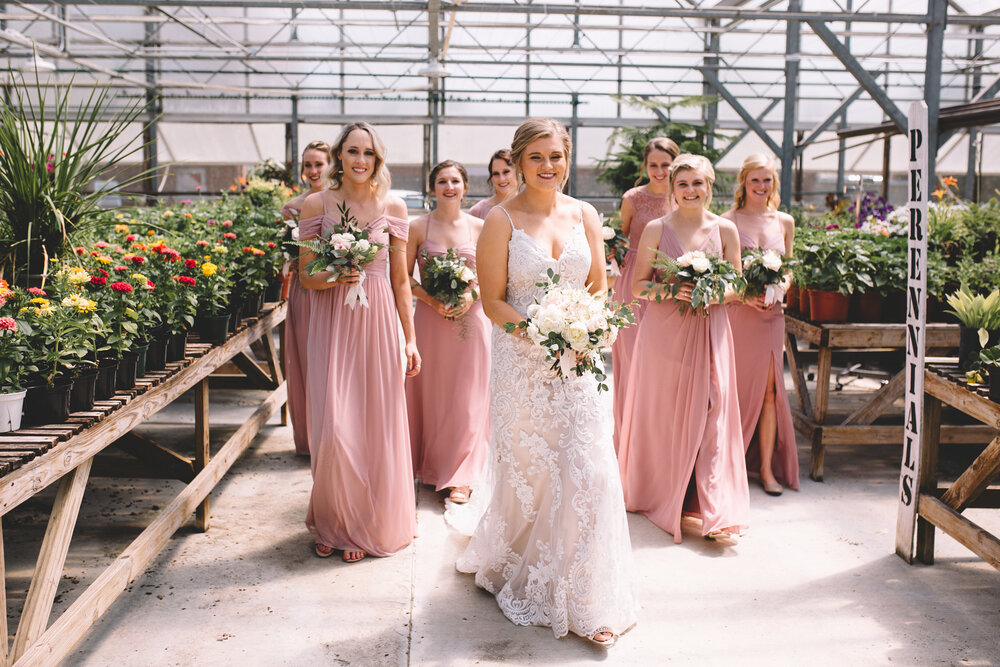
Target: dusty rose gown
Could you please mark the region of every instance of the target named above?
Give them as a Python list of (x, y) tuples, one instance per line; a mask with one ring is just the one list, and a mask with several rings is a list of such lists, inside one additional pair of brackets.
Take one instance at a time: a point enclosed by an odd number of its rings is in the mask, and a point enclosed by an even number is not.
[[(298, 455), (309, 455), (308, 426), (308, 407), (306, 399), (307, 338), (310, 308), (311, 292), (301, 287), (298, 280), (297, 272), (293, 270), (290, 277), (285, 325), (285, 347), (284, 351), (285, 375), (287, 391), (287, 407), (292, 427), (295, 450)], [(301, 206), (292, 206), (289, 202), (282, 210), (282, 217), (287, 218), (293, 217), (297, 219), (301, 211)]]
[[(713, 306), (706, 317), (689, 311), (682, 314), (677, 304), (668, 299), (660, 303), (650, 302), (638, 333), (634, 355), (642, 362), (633, 364), (627, 387), (618, 457), (627, 510), (645, 514), (656, 525), (673, 535), (676, 544), (682, 541), (681, 523), (682, 513), (701, 517), (703, 535), (731, 526), (745, 527), (748, 523), (749, 498), (733, 358), (733, 339), (725, 307)], [(664, 225), (658, 250), (676, 259), (684, 252), (673, 231)], [(717, 226), (706, 238), (701, 249), (718, 256), (722, 246)]]
[[(343, 304), (347, 287), (339, 286), (312, 292), (307, 348), (309, 363), (307, 386), (309, 437), (313, 483), (305, 524), (319, 542), (334, 549), (361, 550), (373, 556), (388, 556), (409, 545), (415, 534), (415, 501), (404, 387), (404, 372), (394, 294), (387, 275), (388, 249), (382, 249), (366, 270), (364, 286), (370, 306), (349, 308)], [(381, 215), (367, 224), (371, 240), (388, 245), (390, 235), (405, 240), (408, 232), (408, 221)], [(324, 215), (300, 221), (300, 238), (315, 238), (320, 230), (340, 222), (324, 210)]]
[[(743, 437), (748, 472), (753, 476), (759, 476), (760, 454), (755, 435), (764, 397), (769, 364), (775, 369), (776, 390), (777, 435), (771, 469), (780, 483), (792, 489), (799, 489), (798, 461), (794, 428), (789, 401), (784, 386), (783, 358), (785, 328), (783, 310), (778, 306), (765, 313), (743, 304), (727, 304), (731, 328), (740, 334), (734, 337), (734, 346)], [(785, 252), (783, 235), (774, 214), (752, 215), (737, 213), (733, 216), (740, 233), (741, 248), (757, 247), (756, 239), (763, 238), (762, 248), (775, 250), (784, 256)]]
[[(476, 302), (465, 315), (457, 320), (447, 320), (422, 301), (417, 301), (414, 319), (416, 337), (422, 360), (422, 373), (406, 380), (406, 396), (414, 474), (425, 484), (433, 485), (437, 490), (455, 486), (470, 486), (479, 478), (485, 459), (489, 434), (490, 323), (484, 314), (481, 302)], [(433, 256), (445, 255), (446, 248), (431, 239), (433, 230), (429, 222), (426, 238), (417, 249)], [(470, 232), (468, 240), (454, 249), (466, 259), (469, 267), (475, 270), (476, 248)], [(418, 262), (422, 270), (427, 261), (418, 253)]]
[[(639, 243), (642, 233), (648, 222), (666, 215), (675, 208), (670, 197), (653, 194), (637, 187), (626, 192), (622, 199), (630, 202), (633, 212), (629, 232), (629, 247), (624, 258), (620, 276), (616, 280), (611, 297), (617, 303), (626, 303), (634, 300), (631, 289)], [(613, 396), (614, 435), (616, 451), (619, 447), (620, 428), (623, 414), (625, 389), (631, 364), (633, 349), (638, 332), (638, 328), (646, 309), (646, 301), (640, 300), (633, 308), (636, 324), (621, 331), (612, 347), (612, 368), (615, 384)]]
[(488, 203), (488, 198), (478, 202), (468, 209), (468, 214), (476, 218), (485, 219), (486, 216), (495, 204)]

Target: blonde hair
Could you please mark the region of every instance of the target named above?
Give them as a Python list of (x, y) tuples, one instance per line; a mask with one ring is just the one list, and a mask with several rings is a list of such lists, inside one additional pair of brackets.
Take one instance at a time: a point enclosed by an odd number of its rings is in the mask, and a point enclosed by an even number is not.
[[(325, 141), (319, 140), (313, 140), (303, 149), (302, 157), (303, 163), (305, 158), (305, 153), (311, 150), (319, 151), (325, 153), (327, 164), (331, 164), (330, 147)], [(300, 180), (305, 180), (304, 166), (300, 170)], [(326, 179), (326, 175), (324, 175), (324, 179)]]
[(687, 153), (678, 155), (671, 165), (668, 174), (668, 178), (671, 191), (673, 191), (676, 177), (679, 172), (688, 170), (700, 172), (705, 178), (708, 187), (708, 191), (704, 206), (706, 209), (712, 200), (712, 189), (715, 179), (715, 173), (711, 163), (708, 159), (703, 156)]
[(520, 163), (523, 155), (528, 145), (538, 139), (554, 137), (560, 140), (564, 149), (567, 166), (560, 186), (564, 186), (569, 177), (569, 167), (572, 144), (568, 131), (560, 122), (549, 118), (533, 118), (524, 121), (516, 130), (511, 143), (510, 158), (520, 183), (524, 183)]
[(343, 184), (343, 164), (339, 156), (349, 134), (355, 130), (362, 130), (368, 133), (371, 139), (375, 155), (375, 163), (370, 182), (373, 193), (378, 201), (384, 199), (390, 190), (391, 184), (391, 177), (385, 161), (386, 149), (373, 126), (363, 121), (358, 121), (345, 126), (330, 150), (330, 166), (326, 175), (332, 190), (338, 190)]
[(654, 137), (648, 141), (644, 149), (642, 161), (640, 165), (640, 174), (634, 184), (635, 186), (639, 186), (644, 179), (648, 178), (645, 165), (649, 155), (654, 150), (660, 150), (669, 154), (672, 159), (676, 159), (680, 153), (680, 149), (674, 141), (665, 137)]
[(770, 170), (772, 181), (772, 189), (766, 203), (767, 209), (776, 210), (780, 202), (780, 187), (776, 165), (772, 159), (764, 154), (756, 153), (748, 156), (743, 162), (737, 177), (737, 183), (734, 193), (734, 202), (733, 209), (738, 210), (744, 207), (746, 203), (746, 179), (749, 173), (757, 169), (766, 168)]

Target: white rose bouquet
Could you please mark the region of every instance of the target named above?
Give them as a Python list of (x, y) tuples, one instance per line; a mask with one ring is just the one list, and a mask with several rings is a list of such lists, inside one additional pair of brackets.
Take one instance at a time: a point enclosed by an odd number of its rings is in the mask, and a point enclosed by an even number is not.
[(652, 287), (644, 291), (643, 295), (651, 295), (659, 304), (665, 294), (674, 299), (684, 283), (692, 286), (690, 303), (683, 301), (678, 302), (682, 313), (690, 309), (702, 315), (708, 316), (707, 307), (712, 304), (719, 304), (724, 301), (727, 290), (742, 291), (745, 283), (741, 275), (731, 263), (721, 258), (699, 250), (687, 252), (675, 259), (657, 251), (657, 257), (653, 262), (653, 267), (659, 274), (659, 281), (666, 289)]
[(476, 273), (467, 265), (466, 258), (462, 256), (453, 248), (449, 248), (444, 255), (434, 256), (423, 250), (420, 255), (426, 260), (421, 273), (421, 285), (429, 295), (451, 307), (459, 305), (470, 296), (473, 302), (479, 298), (477, 291), (474, 287), (476, 279)]
[(345, 296), (344, 304), (352, 308), (359, 304), (368, 308), (368, 302), (363, 285), (365, 278), (364, 268), (374, 260), (380, 250), (387, 245), (370, 240), (368, 230), (359, 228), (356, 221), (345, 204), (338, 204), (338, 210), (341, 216), (341, 223), (323, 231), (319, 238), (307, 241), (295, 241), (295, 245), (306, 248), (318, 256), (305, 267), (310, 276), (324, 270), (332, 272), (326, 282), (334, 282), (347, 272), (356, 271), (360, 273), (359, 283), (350, 286)]
[(569, 288), (558, 285), (560, 276), (549, 269), (545, 278), (536, 285), (546, 288), (545, 295), (527, 308), (527, 319), (518, 324), (507, 322), (503, 328), (509, 333), (514, 333), (517, 328), (524, 328), (526, 339), (545, 350), (547, 360), (551, 362), (551, 369), (565, 379), (571, 372), (580, 377), (587, 372), (593, 373), (598, 382), (598, 391), (608, 390), (601, 356), (601, 352), (611, 347), (621, 329), (635, 321), (629, 304), (617, 306), (606, 301), (605, 294), (592, 294), (585, 288)]
[(780, 254), (773, 249), (749, 248), (742, 252), (743, 277), (746, 283), (745, 296), (751, 297), (764, 296), (764, 305), (769, 306), (781, 301), (784, 295), (784, 289), (783, 284), (787, 274), (787, 268)]
[(610, 275), (618, 276), (624, 263), (624, 258), (628, 248), (628, 240), (621, 230), (621, 220), (617, 214), (605, 221), (601, 231), (605, 246), (605, 256), (610, 269)]

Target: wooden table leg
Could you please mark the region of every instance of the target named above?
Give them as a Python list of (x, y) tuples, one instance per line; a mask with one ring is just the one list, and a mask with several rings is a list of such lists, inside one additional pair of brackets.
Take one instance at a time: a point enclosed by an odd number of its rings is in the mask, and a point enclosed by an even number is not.
[(832, 354), (832, 348), (825, 346), (819, 346), (818, 351), (816, 382), (816, 388), (815, 392), (816, 398), (813, 408), (814, 419), (817, 425), (823, 425), (827, 416), (831, 370)]
[[(208, 378), (204, 378), (195, 387), (195, 440), (194, 467), (196, 475), (208, 465), (210, 458), (209, 392)], [(209, 530), (209, 516), (210, 494), (208, 494), (197, 508), (195, 525), (202, 532)]]
[[(942, 402), (933, 396), (925, 395), (924, 412), (924, 422), (921, 451), (920, 470), (920, 477), (917, 483), (918, 493), (936, 494), (938, 480), (938, 459), (940, 436)], [(930, 565), (934, 562), (935, 526), (931, 523), (919, 516), (919, 494), (916, 500), (918, 514), (917, 519), (915, 556), (920, 562)]]
[(62, 575), (66, 558), (82, 501), (93, 459), (89, 457), (61, 480), (50, 516), (17, 630), (10, 658), (16, 661), (46, 630), (54, 601)]
[[(278, 326), (278, 334), (279, 340), (278, 359), (282, 377), (286, 374), (285, 358), (284, 351), (286, 350), (285, 327), (285, 323), (283, 320)], [(287, 402), (280, 407), (280, 422), (283, 427), (289, 425), (289, 420), (288, 407)]]
[(799, 355), (797, 344), (797, 340), (793, 334), (786, 334), (786, 343), (785, 350), (788, 363), (800, 409), (804, 415), (811, 415), (813, 411), (802, 364)]

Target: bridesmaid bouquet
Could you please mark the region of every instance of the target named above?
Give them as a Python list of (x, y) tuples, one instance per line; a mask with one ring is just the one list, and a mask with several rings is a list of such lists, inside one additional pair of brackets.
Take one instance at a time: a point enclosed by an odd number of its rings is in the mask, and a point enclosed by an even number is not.
[(660, 274), (659, 280), (667, 290), (651, 288), (644, 291), (642, 295), (652, 295), (657, 302), (661, 302), (665, 292), (673, 298), (679, 292), (681, 285), (686, 283), (692, 285), (690, 304), (683, 301), (678, 302), (682, 314), (690, 309), (707, 317), (709, 305), (722, 303), (727, 290), (741, 291), (746, 283), (733, 264), (719, 257), (698, 250), (687, 252), (675, 259), (657, 251), (657, 257), (653, 262), (653, 266)]
[(476, 280), (476, 273), (467, 265), (466, 258), (458, 254), (454, 248), (448, 248), (445, 255), (433, 256), (425, 251), (421, 251), (421, 255), (425, 260), (425, 264), (421, 274), (421, 284), (429, 295), (451, 307), (457, 306), (466, 299), (466, 294), (470, 292), (473, 301), (478, 299), (478, 293), (473, 287)]
[(359, 304), (365, 307), (369, 305), (363, 285), (365, 278), (364, 268), (376, 258), (378, 252), (387, 245), (370, 240), (369, 231), (358, 227), (356, 219), (351, 215), (348, 207), (342, 203), (337, 205), (341, 216), (341, 223), (321, 232), (320, 238), (307, 241), (296, 241), (295, 245), (306, 248), (318, 256), (305, 267), (310, 276), (324, 270), (332, 272), (326, 282), (333, 282), (349, 271), (356, 270), (360, 272), (360, 281), (350, 287), (345, 295), (344, 304), (352, 308)]
[(620, 275), (620, 270), (624, 263), (624, 258), (628, 248), (628, 240), (621, 230), (621, 221), (617, 214), (609, 219), (602, 228), (602, 235), (605, 246), (605, 253), (606, 259), (611, 268), (611, 275)]
[(572, 373), (580, 377), (587, 372), (593, 373), (598, 382), (598, 391), (608, 390), (600, 354), (613, 344), (620, 330), (635, 321), (630, 306), (626, 304), (618, 305), (606, 301), (605, 294), (593, 295), (585, 288), (571, 288), (558, 285), (560, 277), (549, 268), (546, 279), (535, 285), (546, 288), (541, 300), (527, 307), (527, 319), (517, 324), (510, 322), (503, 325), (506, 332), (512, 333), (519, 328), (525, 329), (525, 338), (544, 349), (551, 369), (564, 378)]
[(782, 285), (786, 277), (787, 271), (782, 258), (778, 252), (772, 249), (748, 248), (742, 254), (743, 277), (746, 282), (745, 295), (751, 297), (764, 296), (764, 305), (769, 306), (782, 300), (784, 293)]

